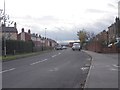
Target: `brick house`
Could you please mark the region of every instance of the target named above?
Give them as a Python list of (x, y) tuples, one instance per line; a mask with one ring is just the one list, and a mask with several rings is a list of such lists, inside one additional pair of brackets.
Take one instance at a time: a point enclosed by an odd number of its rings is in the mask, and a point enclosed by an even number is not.
[(17, 36), (18, 32), (16, 26), (17, 28), (16, 21), (14, 24), (14, 27), (7, 27), (4, 25), (2, 25), (2, 27), (0, 31), (0, 37), (1, 35), (3, 39), (4, 37), (8, 40), (17, 40)]
[(25, 33), (24, 28), (22, 28), (21, 33), (18, 34), (18, 40), (27, 41), (32, 41), (34, 44), (34, 49), (35, 51), (39, 51), (45, 49), (54, 47), (56, 45), (56, 41), (53, 40), (48, 38), (40, 37), (42, 36), (34, 33), (32, 35), (30, 30), (29, 29), (27, 33), (26, 31)]
[(116, 38), (120, 38), (120, 22), (119, 18), (116, 17), (115, 22), (115, 23), (108, 27), (108, 31), (109, 43), (117, 41), (116, 40)]
[(25, 32), (23, 27), (21, 33), (18, 34), (18, 40), (29, 41), (33, 41), (33, 42), (35, 46), (36, 47), (40, 47), (42, 42), (41, 36), (39, 35), (38, 37), (38, 34), (33, 33), (32, 35), (30, 30), (29, 28), (28, 32)]
[(42, 46), (42, 39), (40, 35), (38, 36), (39, 35), (34, 33), (32, 34), (31, 35), (31, 40), (34, 42), (35, 46), (35, 47), (39, 47)]
[(18, 34), (18, 40), (29, 41), (31, 40), (31, 34), (29, 29), (27, 34), (27, 32), (24, 32), (24, 28), (23, 27), (21, 33)]
[(115, 23), (114, 23), (109, 26), (107, 31), (104, 30), (98, 34), (93, 38), (92, 38), (86, 46), (86, 49), (93, 51), (100, 52), (108, 53), (112, 53), (113, 51), (113, 53), (118, 52), (117, 50), (117, 46), (120, 47), (116, 44), (120, 41), (120, 22), (119, 18), (116, 18), (115, 21)]
[(55, 47), (57, 44), (58, 43), (54, 40), (48, 38), (47, 41), (47, 43), (46, 43), (48, 47)]

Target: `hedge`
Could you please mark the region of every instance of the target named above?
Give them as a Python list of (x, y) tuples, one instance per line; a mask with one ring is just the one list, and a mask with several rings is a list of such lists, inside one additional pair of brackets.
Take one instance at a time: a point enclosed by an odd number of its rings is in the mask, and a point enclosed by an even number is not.
[[(32, 52), (33, 52), (34, 43), (31, 41), (25, 41), (11, 40), (6, 40), (6, 50), (7, 54), (23, 53)], [(4, 53), (4, 39), (2, 42), (2, 50)]]

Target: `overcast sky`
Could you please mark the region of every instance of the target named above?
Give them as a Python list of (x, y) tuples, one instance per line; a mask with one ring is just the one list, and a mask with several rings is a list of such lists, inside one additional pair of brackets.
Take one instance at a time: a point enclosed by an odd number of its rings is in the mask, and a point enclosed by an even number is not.
[[(40, 34), (43, 36), (45, 36), (45, 28), (47, 28), (46, 31), (46, 36), (53, 39), (60, 41), (69, 40), (77, 40), (77, 34), (76, 36), (77, 31), (84, 28), (87, 31), (91, 31), (97, 33), (102, 31), (107, 28), (110, 24), (114, 23), (114, 20), (117, 15), (118, 17), (118, 1), (120, 0), (5, 0), (6, 1), (6, 14), (9, 14), (11, 22), (12, 21), (18, 22), (17, 23), (17, 27), (19, 32), (21, 31), (21, 28), (25, 28), (26, 33), (28, 29), (31, 29), (31, 32)], [(3, 0), (0, 0), (0, 9), (3, 9)]]

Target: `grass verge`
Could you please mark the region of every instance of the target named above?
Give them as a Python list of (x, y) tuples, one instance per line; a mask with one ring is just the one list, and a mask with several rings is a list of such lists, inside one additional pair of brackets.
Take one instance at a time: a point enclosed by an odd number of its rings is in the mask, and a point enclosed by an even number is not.
[(35, 52), (31, 53), (27, 53), (14, 55), (10, 55), (6, 56), (7, 57), (2, 56), (2, 60), (3, 62), (7, 61), (14, 60), (22, 58), (29, 57), (42, 54), (45, 53), (52, 51), (54, 50), (47, 50), (45, 51)]

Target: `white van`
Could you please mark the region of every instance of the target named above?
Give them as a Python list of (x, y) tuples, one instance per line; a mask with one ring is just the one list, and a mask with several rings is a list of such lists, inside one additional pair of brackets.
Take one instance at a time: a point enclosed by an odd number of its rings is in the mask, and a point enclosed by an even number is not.
[(72, 47), (73, 52), (75, 50), (79, 50), (79, 52), (81, 48), (80, 43), (74, 43)]

